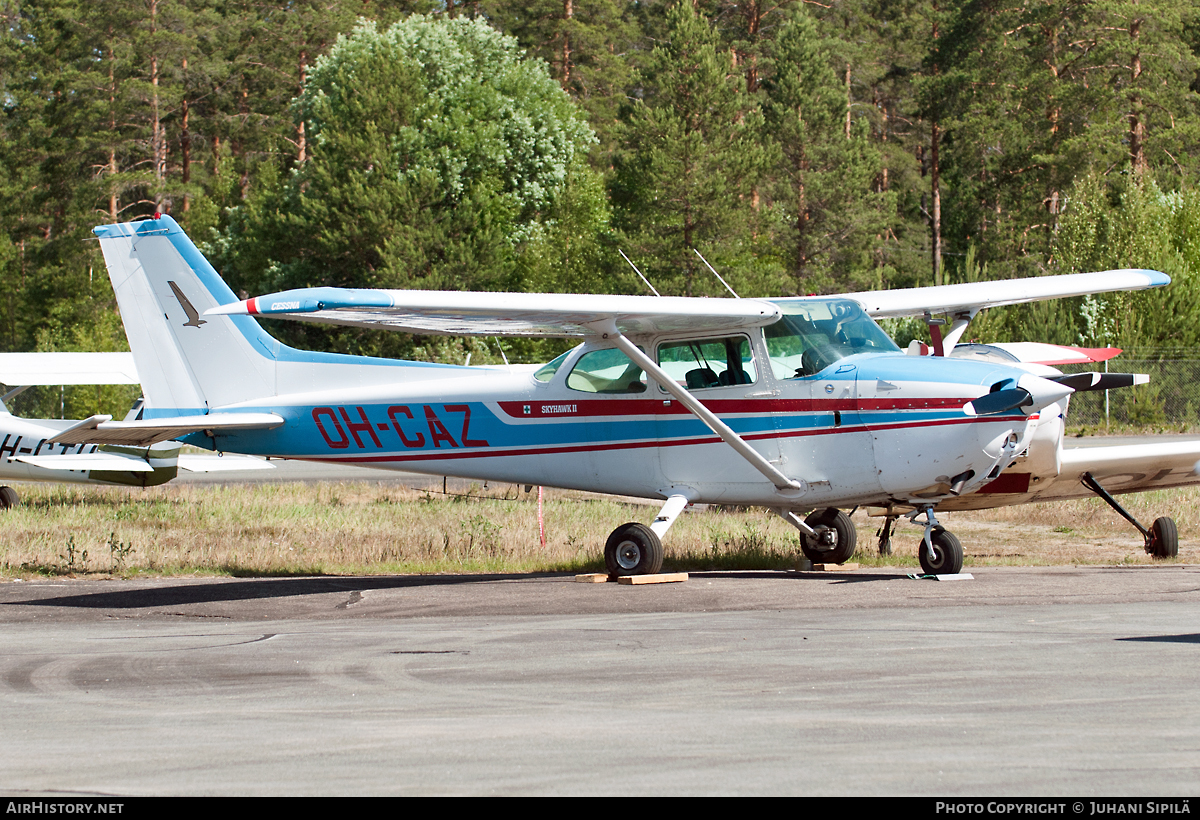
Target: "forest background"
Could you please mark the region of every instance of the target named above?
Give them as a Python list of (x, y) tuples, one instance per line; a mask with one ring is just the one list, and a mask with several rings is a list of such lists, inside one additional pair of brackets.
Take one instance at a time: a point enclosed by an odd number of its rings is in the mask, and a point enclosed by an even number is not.
[[(647, 292), (618, 251), (626, 253), (663, 294), (728, 295), (695, 254), (698, 249), (742, 296), (776, 296), (915, 286), (1127, 267), (1162, 269), (1175, 283), (1158, 292), (1075, 299), (989, 312), (971, 324), (971, 338), (1121, 346), (1145, 359), (1200, 358), (1200, 13), (1187, 0), (941, 0), (753, 0), (744, 3), (575, 0), (444, 2), (364, 0), (0, 0), (0, 350), (123, 350), (126, 340), (92, 226), (170, 212), (237, 291), (254, 295), (291, 287), (320, 286), (628, 293)], [(268, 330), (291, 344), (316, 349), (459, 362), (547, 360), (564, 343), (426, 338), (276, 322)], [(133, 395), (116, 387), (23, 393), (11, 409), (31, 415), (125, 414)], [(890, 323), (898, 343), (927, 336), (923, 323)]]

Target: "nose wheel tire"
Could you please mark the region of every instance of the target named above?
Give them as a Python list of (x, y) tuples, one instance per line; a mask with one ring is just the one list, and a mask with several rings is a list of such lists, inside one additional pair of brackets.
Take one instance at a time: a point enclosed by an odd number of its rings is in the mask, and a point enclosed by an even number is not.
[(940, 575), (957, 574), (961, 572), (963, 564), (963, 552), (961, 544), (956, 536), (940, 527), (935, 527), (929, 536), (933, 549), (933, 556), (931, 557), (923, 539), (919, 545), (919, 558), (921, 566), (925, 573), (931, 575)]
[(806, 536), (802, 538), (801, 547), (804, 556), (814, 563), (841, 564), (849, 560), (854, 554), (857, 536), (856, 531), (848, 515), (835, 508), (829, 508), (811, 513), (804, 522), (816, 532), (816, 537)]
[(605, 562), (608, 573), (613, 576), (624, 576), (654, 574), (661, 570), (663, 559), (663, 549), (661, 541), (655, 532), (645, 525), (636, 522), (625, 524), (613, 531), (605, 544)]

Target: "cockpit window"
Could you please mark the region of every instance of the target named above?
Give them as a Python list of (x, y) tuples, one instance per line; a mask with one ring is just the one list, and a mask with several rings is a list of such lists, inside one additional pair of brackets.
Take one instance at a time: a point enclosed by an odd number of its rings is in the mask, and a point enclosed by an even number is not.
[(812, 300), (777, 302), (785, 313), (781, 320), (763, 329), (770, 362), (775, 376), (784, 379), (814, 375), (845, 357), (864, 352), (899, 352), (899, 348), (856, 302), (844, 299), (816, 299)]
[(640, 393), (646, 391), (646, 376), (643, 370), (618, 349), (612, 348), (591, 351), (585, 354), (579, 359), (567, 378), (567, 387), (579, 391), (593, 393)]
[(753, 384), (757, 379), (749, 339), (743, 335), (724, 338), (695, 339), (661, 344), (658, 349), (659, 364), (666, 373), (690, 390), (721, 386)]

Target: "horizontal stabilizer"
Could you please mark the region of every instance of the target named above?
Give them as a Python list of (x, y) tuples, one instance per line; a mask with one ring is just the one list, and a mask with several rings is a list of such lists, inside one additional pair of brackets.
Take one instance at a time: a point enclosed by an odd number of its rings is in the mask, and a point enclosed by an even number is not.
[(79, 471), (104, 471), (153, 472), (155, 468), (144, 458), (113, 452), (95, 452), (93, 453), (57, 455), (15, 456), (9, 460), (45, 469)]
[(13, 387), (20, 386), (97, 384), (140, 384), (132, 353), (126, 352), (43, 352), (39, 353), (0, 353), (0, 383)]
[(201, 472), (205, 473), (243, 471), (275, 469), (274, 465), (265, 459), (246, 455), (227, 454), (223, 455), (204, 455), (180, 454), (178, 461), (179, 469), (191, 472)]
[(269, 429), (282, 425), (285, 419), (275, 413), (214, 413), (206, 415), (185, 416), (114, 422), (108, 415), (96, 415), (84, 420), (48, 440), (55, 444), (81, 444), (86, 443), (146, 446), (154, 443), (178, 438), (194, 432), (211, 431), (225, 432), (254, 429)]

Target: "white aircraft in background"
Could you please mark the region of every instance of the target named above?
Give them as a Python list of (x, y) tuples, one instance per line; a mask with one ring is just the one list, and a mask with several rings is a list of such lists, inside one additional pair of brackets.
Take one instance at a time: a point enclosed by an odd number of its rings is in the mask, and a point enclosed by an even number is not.
[[(655, 498), (665, 502), (651, 525), (633, 521), (614, 530), (604, 547), (611, 574), (656, 573), (662, 565), (662, 539), (685, 506), (694, 502), (762, 506), (801, 530), (804, 553), (815, 561), (842, 563), (851, 557), (857, 536), (844, 509), (868, 505), (889, 519), (925, 517), (920, 562), (927, 573), (957, 573), (963, 563), (962, 545), (936, 520), (938, 510), (987, 507), (1088, 494), (1079, 482), (1085, 476), (1118, 492), (1194, 483), (1200, 444), (1063, 450), (1063, 414), (1074, 391), (1137, 381), (1131, 376), (1046, 372), (997, 350), (964, 357), (949, 356), (972, 316), (987, 307), (1076, 295), (1164, 286), (1170, 279), (1155, 271), (1128, 270), (822, 297), (761, 299), (440, 292), (314, 288), (238, 300), (176, 223), (165, 217), (96, 228), (147, 401), (140, 419), (117, 422), (93, 416), (49, 440), (142, 445), (173, 437), (211, 449)], [(278, 343), (259, 326), (254, 315), (427, 334), (575, 337), (583, 343), (541, 367), (468, 367), (299, 351)], [(905, 355), (872, 317), (926, 315), (938, 356)], [(1151, 553), (1166, 556), (1178, 550), (1173, 525), (1161, 518), (1146, 538)]]
[[(61, 432), (78, 424), (78, 420), (28, 419), (11, 415), (6, 404), (29, 387), (41, 385), (139, 384), (133, 356), (129, 353), (0, 353), (0, 382), (11, 388), (0, 397), (0, 481), (17, 481), (154, 486), (174, 480), (179, 469), (198, 472), (273, 468), (266, 460), (241, 456), (219, 456), (180, 454), (181, 443), (164, 441), (145, 446), (99, 445), (93, 442), (57, 443), (50, 441)], [(12, 487), (0, 485), (0, 510), (19, 504), (19, 496)], [(128, 418), (135, 419), (141, 405), (136, 405)]]

